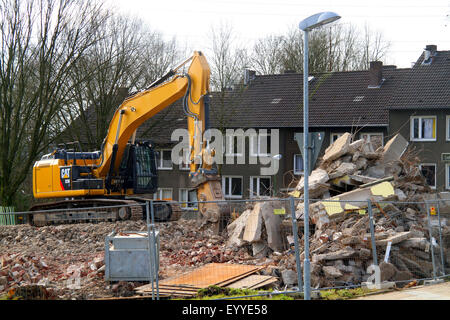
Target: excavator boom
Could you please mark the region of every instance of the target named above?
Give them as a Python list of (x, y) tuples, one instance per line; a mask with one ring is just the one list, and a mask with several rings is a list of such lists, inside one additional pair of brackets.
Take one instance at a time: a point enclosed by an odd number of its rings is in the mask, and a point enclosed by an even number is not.
[[(145, 90), (126, 98), (114, 113), (100, 151), (96, 153), (71, 154), (65, 150), (56, 150), (35, 163), (33, 170), (33, 194), (37, 198), (86, 197), (105, 197), (130, 196), (138, 193), (155, 192), (157, 186), (156, 179), (155, 155), (152, 144), (143, 145), (136, 143), (134, 138), (137, 130), (145, 121), (151, 118), (183, 97), (183, 108), (188, 117), (190, 168), (190, 177), (194, 178), (199, 200), (224, 200), (218, 177), (210, 172), (206, 176), (199, 162), (194, 159), (203, 159), (206, 152), (202, 137), (208, 119), (208, 106), (204, 103), (209, 91), (210, 69), (205, 57), (201, 52), (194, 52), (193, 56), (172, 71), (165, 77)], [(210, 204), (200, 205), (199, 211), (211, 221), (215, 221), (219, 214), (214, 211), (222, 211)], [(177, 73), (187, 62), (191, 62), (186, 74)], [(145, 181), (144, 185), (140, 184), (142, 191), (138, 190), (137, 181)]]

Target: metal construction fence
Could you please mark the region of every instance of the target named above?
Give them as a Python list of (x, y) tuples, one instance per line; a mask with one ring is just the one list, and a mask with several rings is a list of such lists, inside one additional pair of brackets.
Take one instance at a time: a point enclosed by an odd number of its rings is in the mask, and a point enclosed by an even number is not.
[(14, 214), (13, 215), (14, 209), (14, 207), (0, 207), (0, 225), (14, 225), (18, 223), (19, 221), (18, 217)]
[[(137, 293), (151, 295), (153, 299), (180, 298), (193, 298), (200, 290), (214, 286), (219, 293), (234, 292), (235, 296), (220, 299), (232, 299), (248, 297), (263, 297), (283, 294), (309, 298), (311, 293), (331, 289), (356, 288), (368, 283), (393, 282), (400, 287), (412, 282), (442, 278), (450, 274), (449, 254), (450, 234), (449, 222), (450, 200), (431, 200), (420, 202), (381, 201), (369, 200), (357, 201), (311, 200), (309, 208), (309, 239), (305, 238), (304, 206), (302, 198), (285, 198), (233, 199), (218, 201), (193, 201), (187, 202), (170, 201), (166, 202), (182, 208), (188, 207), (192, 210), (183, 210), (180, 219), (191, 220), (196, 218), (200, 229), (202, 219), (210, 205), (224, 207), (229, 214), (215, 219), (211, 216), (210, 223), (219, 223), (218, 236), (213, 232), (204, 234), (211, 237), (220, 236), (223, 241), (207, 243), (207, 247), (215, 248), (216, 255), (206, 254), (205, 248), (184, 248), (192, 258), (196, 257), (197, 263), (194, 268), (187, 263), (186, 271), (169, 278), (160, 278), (161, 270), (167, 267), (159, 258), (165, 248), (160, 249), (159, 239), (171, 239), (173, 235), (165, 234), (155, 216), (155, 201), (149, 200), (143, 207), (146, 226), (146, 245), (135, 249), (140, 252), (145, 251), (148, 267), (144, 269), (149, 283)], [(37, 212), (0, 212), (0, 221), (4, 221), (6, 215), (26, 216)], [(118, 253), (107, 250), (112, 243), (105, 240), (105, 258), (108, 251), (108, 259)], [(127, 271), (122, 268), (119, 273), (125, 280)], [(104, 210), (114, 210), (124, 206), (111, 206)], [(244, 289), (239, 292), (232, 289)], [(129, 269), (136, 267), (130, 264)]]

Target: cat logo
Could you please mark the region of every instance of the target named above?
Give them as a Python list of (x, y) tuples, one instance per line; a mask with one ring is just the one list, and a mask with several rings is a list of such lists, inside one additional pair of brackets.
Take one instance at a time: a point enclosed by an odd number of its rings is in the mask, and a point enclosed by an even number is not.
[(69, 179), (70, 177), (70, 168), (65, 168), (61, 169), (61, 179)]
[(71, 187), (71, 168), (69, 167), (62, 167), (64, 168), (60, 168), (60, 185), (62, 190), (69, 190)]

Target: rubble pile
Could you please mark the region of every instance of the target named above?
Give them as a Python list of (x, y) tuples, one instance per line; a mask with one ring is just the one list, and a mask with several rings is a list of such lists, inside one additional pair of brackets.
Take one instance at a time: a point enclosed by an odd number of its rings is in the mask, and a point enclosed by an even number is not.
[[(310, 208), (310, 222), (316, 226), (311, 239), (312, 284), (322, 286), (351, 283), (356, 284), (368, 280), (367, 267), (372, 264), (371, 238), (367, 208), (368, 204), (367, 200), (371, 200), (375, 224), (375, 239), (379, 262), (383, 261), (387, 244), (391, 243), (389, 263), (383, 262), (380, 266), (383, 280), (400, 281), (416, 278), (424, 278), (432, 276), (431, 244), (438, 254), (440, 250), (438, 242), (430, 243), (429, 239), (427, 215), (425, 205), (416, 202), (423, 202), (430, 198), (431, 190), (418, 167), (419, 160), (410, 155), (407, 150), (408, 142), (399, 134), (395, 136), (383, 147), (373, 150), (371, 143), (362, 139), (351, 143), (352, 134), (346, 133), (338, 139), (327, 149), (317, 168), (311, 172), (310, 196), (323, 201), (312, 201)], [(303, 219), (304, 203), (298, 203), (296, 215), (298, 219)], [(450, 230), (444, 217), (443, 237), (449, 237)], [(302, 195), (304, 186), (302, 178), (296, 189)], [(448, 246), (444, 250), (444, 255), (449, 259)], [(437, 267), (442, 269), (441, 261), (436, 261)], [(437, 229), (432, 236), (438, 238)], [(391, 204), (386, 201), (396, 201)]]
[[(143, 283), (122, 281), (109, 283), (104, 280), (105, 267), (104, 262), (105, 238), (113, 231), (119, 232), (130, 231), (147, 231), (146, 221), (120, 221), (112, 222), (71, 224), (54, 226), (35, 227), (28, 225), (0, 226), (0, 296), (13, 289), (35, 286), (46, 288), (48, 299), (90, 299), (134, 295), (133, 289)], [(196, 227), (196, 221), (183, 219), (178, 221), (158, 224), (160, 232), (160, 280), (193, 269), (197, 266), (211, 262), (243, 262), (251, 256), (243, 249), (226, 249), (224, 245), (224, 237), (212, 234), (210, 230), (199, 231)]]
[[(399, 281), (432, 276), (431, 245), (436, 253), (436, 266), (442, 270), (442, 264), (439, 258), (440, 248), (438, 243), (429, 240), (427, 215), (425, 206), (414, 202), (422, 202), (430, 197), (431, 190), (428, 186), (418, 167), (418, 160), (407, 150), (408, 142), (400, 135), (396, 135), (383, 147), (374, 150), (371, 143), (362, 139), (352, 142), (352, 134), (346, 133), (338, 139), (327, 149), (316, 169), (312, 171), (309, 178), (310, 206), (309, 217), (312, 228), (310, 242), (311, 280), (312, 287), (326, 287), (362, 283), (370, 277), (366, 269), (373, 263), (371, 234), (369, 229), (368, 200), (371, 200), (375, 226), (375, 239), (382, 280)], [(284, 231), (292, 229), (289, 214), (283, 216), (274, 214), (276, 209), (287, 206), (274, 201), (255, 202), (254, 207), (246, 210), (232, 223), (228, 226), (228, 247), (246, 247), (255, 259), (266, 257), (268, 262), (276, 268), (285, 285), (296, 285), (296, 261), (292, 251), (293, 237)], [(449, 250), (450, 230), (445, 216), (441, 222), (446, 266), (450, 266), (450, 254)], [(304, 211), (304, 204), (301, 200), (296, 206), (296, 215), (300, 237), (299, 242), (302, 251), (303, 245), (302, 231)], [(303, 198), (304, 182), (302, 177), (292, 195), (296, 198)], [(387, 262), (383, 262), (388, 242), (392, 245)], [(433, 227), (433, 238), (439, 239), (438, 230)], [(300, 257), (303, 268), (304, 252)], [(282, 227), (291, 225), (287, 229)]]

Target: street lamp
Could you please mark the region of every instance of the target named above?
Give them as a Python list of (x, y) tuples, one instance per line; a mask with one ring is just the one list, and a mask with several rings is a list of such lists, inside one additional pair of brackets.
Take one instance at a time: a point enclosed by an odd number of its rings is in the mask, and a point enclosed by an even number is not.
[(310, 145), (308, 127), (308, 32), (313, 29), (337, 20), (341, 17), (334, 12), (322, 12), (311, 16), (303, 20), (299, 23), (299, 27), (304, 33), (304, 41), (303, 90), (303, 109), (304, 117), (303, 121), (304, 131), (303, 138), (304, 188), (304, 254), (304, 298), (306, 300), (310, 300), (310, 272), (309, 249), (309, 188), (308, 184), (309, 170), (309, 165), (308, 156)]

